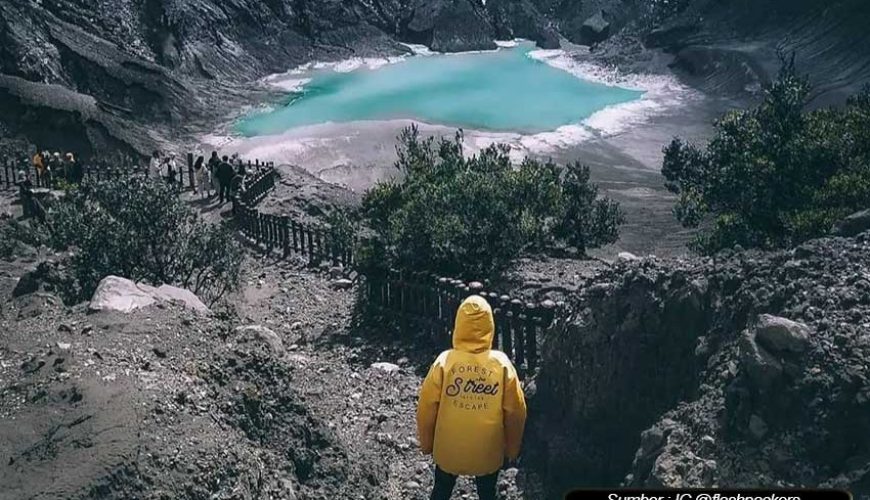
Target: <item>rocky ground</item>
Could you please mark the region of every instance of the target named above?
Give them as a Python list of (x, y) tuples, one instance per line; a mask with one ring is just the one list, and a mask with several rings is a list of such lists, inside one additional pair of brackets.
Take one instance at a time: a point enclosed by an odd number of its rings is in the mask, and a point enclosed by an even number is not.
[[(14, 297), (12, 293), (24, 272), (51, 256), (45, 251), (28, 251), (25, 244), (11, 260), (0, 260), (0, 423), (0, 439), (6, 443), (0, 465), (1, 498), (373, 498), (392, 499), (427, 498), (432, 476), (431, 460), (418, 452), (414, 416), (417, 390), (426, 367), (440, 348), (430, 340), (401, 338), (382, 327), (361, 324), (355, 319), (354, 290), (335, 286), (340, 269), (310, 268), (304, 260), (280, 260), (252, 255), (246, 263), (243, 289), (224, 306), (203, 314), (166, 302), (129, 313), (89, 311), (87, 303), (67, 307), (46, 287)], [(534, 478), (511, 468), (503, 473), (499, 488), (507, 498), (537, 498)], [(471, 482), (461, 480), (457, 488), (463, 498), (473, 490)], [(4, 197), (4, 212), (18, 209)], [(226, 208), (210, 210), (209, 215), (219, 216)]]
[[(205, 315), (167, 302), (127, 314), (89, 311), (87, 304), (63, 305), (49, 286), (23, 287), (21, 277), (39, 263), (60, 259), (31, 239), (8, 244), (26, 234), (10, 219), (1, 220), (0, 258), (0, 439), (11, 444), (0, 462), (0, 483), (11, 486), (0, 497), (129, 498), (427, 498), (433, 465), (416, 449), (414, 415), (417, 390), (427, 367), (444, 342), (397, 329), (388, 313), (362, 320), (352, 273), (329, 265), (311, 266), (305, 259), (249, 252), (241, 291)], [(498, 487), (508, 499), (556, 498), (566, 488), (579, 485), (684, 486), (833, 486), (868, 492), (868, 368), (870, 325), (870, 237), (867, 213), (843, 227), (850, 235), (820, 239), (782, 252), (727, 250), (710, 258), (613, 255), (619, 246), (587, 261), (560, 254), (525, 256), (496, 288), (534, 300), (567, 301), (571, 315), (543, 341), (541, 371), (526, 383), (531, 418), (520, 468), (504, 471)], [(357, 205), (359, 197), (292, 167), (283, 167), (278, 187), (262, 204), (265, 210), (315, 220), (337, 207)], [(185, 197), (211, 222), (229, 218), (229, 206), (186, 193)], [(20, 211), (9, 191), (0, 196), (0, 212), (17, 217)], [(459, 482), (462, 498), (474, 498), (470, 481)]]
[(851, 237), (832, 237), (811, 241), (792, 250), (769, 253), (742, 250), (722, 252), (708, 259), (659, 259), (627, 260), (601, 269), (570, 299), (574, 312), (564, 329), (556, 330), (544, 343), (543, 362), (533, 414), (530, 460), (540, 460), (551, 492), (581, 479), (589, 484), (624, 484), (632, 486), (823, 486), (847, 488), (860, 495), (868, 494), (870, 472), (868, 432), (870, 312), (870, 232)]

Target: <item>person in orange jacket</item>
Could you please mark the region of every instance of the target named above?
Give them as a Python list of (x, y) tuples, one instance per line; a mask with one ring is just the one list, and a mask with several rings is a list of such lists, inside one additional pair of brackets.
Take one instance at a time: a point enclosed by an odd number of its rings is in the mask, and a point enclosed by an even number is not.
[(467, 298), (458, 309), (452, 338), (453, 348), (440, 354), (431, 367), (420, 389), (417, 411), (418, 437), (423, 454), (433, 454), (435, 465), (435, 482), (430, 500), (449, 500), (458, 475), (474, 476), (479, 498), (483, 500), (495, 500), (497, 477), (505, 459), (515, 460), (519, 456), (526, 418), (526, 403), (516, 370), (505, 353), (492, 349), (494, 334), (494, 321), (491, 307), (483, 297), (474, 295)]

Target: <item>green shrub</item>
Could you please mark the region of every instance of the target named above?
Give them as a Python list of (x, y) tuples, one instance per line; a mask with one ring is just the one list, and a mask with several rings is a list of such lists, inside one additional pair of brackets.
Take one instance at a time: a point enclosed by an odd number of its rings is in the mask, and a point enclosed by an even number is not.
[(377, 236), (366, 241), (358, 254), (361, 270), (371, 273), (391, 268), (409, 271), (478, 278), (491, 277), (503, 271), (523, 250), (544, 248), (560, 239), (576, 246), (582, 251), (616, 240), (616, 226), (623, 222), (618, 206), (611, 201), (597, 199), (597, 189), (589, 184), (588, 171), (577, 165), (569, 166), (567, 175), (562, 176), (560, 168), (553, 163), (527, 159), (516, 167), (510, 162), (508, 145), (494, 145), (469, 158), (463, 156), (461, 131), (454, 139), (422, 139), (414, 126), (403, 131), (399, 138), (397, 167), (403, 175), (401, 180), (380, 183), (368, 191), (363, 200), (362, 217)]
[(775, 248), (788, 246), (825, 234), (838, 219), (870, 205), (870, 88), (853, 97), (841, 108), (806, 111), (810, 87), (806, 79), (797, 75), (793, 63), (787, 63), (774, 83), (767, 87), (762, 102), (753, 109), (730, 112), (716, 122), (714, 137), (702, 148), (676, 139), (666, 148), (662, 170), (668, 190), (680, 195), (673, 214), (687, 227), (703, 226), (695, 245), (701, 251), (707, 253), (738, 244), (745, 247)]
[(338, 249), (343, 249), (352, 248), (355, 244), (356, 233), (355, 224), (356, 215), (349, 210), (341, 208), (329, 212), (325, 219), (328, 226), (328, 236), (332, 245)]
[(171, 284), (189, 289), (212, 305), (239, 285), (243, 252), (230, 229), (220, 225), (206, 223), (165, 184), (138, 178), (129, 178), (90, 183), (69, 191), (50, 213), (49, 222), (52, 245), (58, 249), (72, 249), (71, 264), (79, 288), (72, 295), (81, 300), (89, 298), (102, 278), (108, 275), (116, 275), (153, 284)]
[(581, 250), (592, 248), (615, 242), (618, 238), (618, 227), (626, 221), (617, 202), (604, 198), (599, 198), (598, 187), (590, 182), (589, 168), (578, 163), (567, 165), (562, 186), (564, 205), (563, 213), (555, 230), (557, 236)]

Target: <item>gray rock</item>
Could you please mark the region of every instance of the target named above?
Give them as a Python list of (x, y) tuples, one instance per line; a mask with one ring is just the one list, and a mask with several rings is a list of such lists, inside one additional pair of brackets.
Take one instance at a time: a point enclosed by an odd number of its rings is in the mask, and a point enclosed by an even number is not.
[(746, 372), (748, 378), (755, 388), (762, 392), (765, 392), (772, 388), (781, 377), (783, 373), (783, 368), (781, 363), (766, 350), (757, 343), (754, 331), (745, 331), (741, 337), (739, 344), (739, 353), (740, 365)]
[(115, 276), (107, 276), (99, 284), (90, 301), (89, 308), (90, 312), (107, 311), (114, 311), (128, 313), (141, 308), (161, 303), (172, 302), (178, 303), (194, 311), (203, 313), (208, 311), (208, 307), (203, 304), (196, 295), (187, 290), (167, 285), (156, 287), (145, 284), (138, 284), (128, 279)]
[(537, 41), (538, 46), (547, 50), (555, 50), (561, 48), (561, 39), (558, 31), (550, 27), (548, 27), (541, 30), (541, 34)]
[(334, 280), (331, 284), (332, 287), (338, 290), (345, 290), (349, 289), (353, 287), (353, 283), (350, 279), (342, 278), (340, 279)]
[(833, 231), (834, 234), (847, 237), (855, 236), (865, 231), (870, 230), (870, 209), (867, 209), (851, 214), (837, 224)]
[(274, 353), (279, 355), (284, 353), (284, 347), (281, 338), (272, 330), (261, 325), (247, 325), (237, 327), (235, 331), (240, 336), (242, 341), (256, 340), (265, 343)]
[(154, 290), (155, 297), (159, 300), (179, 303), (192, 310), (203, 313), (207, 313), (209, 309), (197, 296), (190, 291), (185, 289), (167, 285), (162, 285)]
[(383, 371), (387, 373), (394, 373), (399, 371), (400, 367), (396, 364), (385, 362), (376, 362), (371, 365), (371, 368)]
[(610, 36), (610, 23), (604, 19), (603, 12), (599, 11), (599, 12), (585, 20), (580, 29), (581, 40), (586, 44), (594, 44), (602, 41), (606, 39)]
[(114, 276), (106, 276), (99, 284), (90, 301), (89, 310), (93, 312), (102, 311), (114, 311), (128, 313), (140, 308), (146, 307), (154, 304), (156, 300), (153, 294), (140, 288), (132, 280)]
[(36, 292), (40, 289), (40, 282), (35, 275), (35, 271), (31, 271), (26, 273), (20, 277), (12, 292), (12, 297), (17, 297)]
[(329, 272), (329, 276), (333, 279), (338, 279), (343, 277), (344, 275), (344, 270), (342, 267), (336, 266), (335, 267), (331, 267), (328, 272)]
[(758, 342), (767, 349), (774, 352), (780, 352), (784, 351), (797, 353), (802, 352), (806, 349), (809, 343), (810, 329), (805, 325), (785, 318), (764, 314), (759, 316), (759, 322), (756, 328), (756, 337)]
[(617, 256), (618, 259), (622, 261), (635, 261), (640, 260), (640, 258), (634, 254), (629, 252), (619, 252)]

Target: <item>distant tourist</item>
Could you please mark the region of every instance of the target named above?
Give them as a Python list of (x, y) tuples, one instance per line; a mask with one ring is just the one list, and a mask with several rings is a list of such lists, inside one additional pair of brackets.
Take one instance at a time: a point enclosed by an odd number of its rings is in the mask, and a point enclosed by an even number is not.
[(33, 184), (29, 174), (23, 170), (18, 172), (17, 181), (19, 189), (19, 194), (20, 202), (22, 206), (23, 214), (24, 218), (31, 217), (34, 213), (32, 203), (32, 192)]
[(233, 167), (229, 162), (229, 158), (227, 156), (223, 156), (222, 161), (217, 165), (216, 174), (219, 186), (219, 203), (222, 204), (229, 199), (231, 182), (235, 174)]
[(208, 166), (210, 181), (211, 188), (216, 194), (219, 188), (217, 178), (217, 168), (221, 161), (218, 155), (217, 151), (212, 151), (211, 156), (208, 161)]
[(55, 151), (50, 157), (46, 168), (44, 186), (51, 188), (55, 187), (55, 183), (58, 178), (63, 178), (63, 167), (60, 152)]
[(231, 181), (230, 192), (230, 200), (232, 203), (232, 214), (236, 216), (237, 210), (237, 202), (238, 198), (244, 190), (245, 168), (241, 165), (239, 165), (235, 174)]
[(29, 173), (20, 170), (18, 183), (19, 189), (20, 201), (22, 206), (23, 214), (25, 218), (36, 216), (41, 222), (45, 222), (46, 213), (44, 208), (35, 197), (33, 193), (33, 184)]
[(193, 166), (195, 181), (195, 185), (194, 194), (201, 193), (204, 199), (206, 196), (207, 191), (209, 196), (211, 195), (210, 190), (211, 183), (209, 170), (206, 166), (204, 156), (198, 156)]
[(160, 151), (154, 150), (149, 161), (147, 176), (149, 179), (156, 180), (160, 178), (161, 163), (160, 156)]
[(433, 454), (436, 467), (431, 500), (449, 500), (458, 475), (474, 476), (479, 498), (485, 500), (495, 500), (498, 472), (507, 458), (514, 461), (519, 455), (526, 418), (525, 398), (514, 366), (504, 353), (492, 349), (494, 326), (492, 309), (484, 298), (473, 294), (461, 304), (457, 313), (452, 339), (453, 349), (442, 352), (431, 366), (420, 390), (417, 411), (418, 436), (422, 453)]
[(75, 184), (81, 183), (83, 179), (83, 171), (81, 166), (75, 159), (73, 153), (69, 152), (65, 154), (65, 167), (68, 182)]
[(167, 160), (166, 165), (167, 165), (166, 170), (168, 178), (167, 182), (170, 186), (175, 187), (179, 182), (179, 176), (178, 165), (176, 159), (176, 154), (173, 152), (171, 152)]
[(40, 177), (44, 174), (45, 167), (46, 163), (46, 159), (41, 151), (37, 151), (32, 158), (32, 165), (34, 169)]

